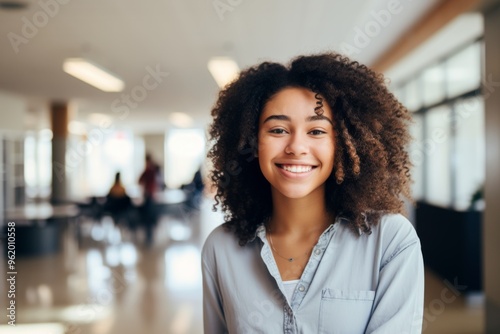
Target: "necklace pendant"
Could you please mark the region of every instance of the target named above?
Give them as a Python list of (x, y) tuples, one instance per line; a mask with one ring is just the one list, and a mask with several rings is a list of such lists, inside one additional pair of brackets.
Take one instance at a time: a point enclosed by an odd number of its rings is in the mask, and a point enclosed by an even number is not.
[(293, 262), (294, 259), (293, 258), (289, 258), (288, 260), (289, 262)]

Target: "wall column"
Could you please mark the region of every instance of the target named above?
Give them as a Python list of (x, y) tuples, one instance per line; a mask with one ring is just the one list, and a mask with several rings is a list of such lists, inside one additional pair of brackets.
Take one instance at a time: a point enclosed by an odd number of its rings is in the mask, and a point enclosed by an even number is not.
[(68, 187), (65, 170), (66, 168), (66, 150), (68, 133), (69, 111), (68, 103), (64, 102), (53, 102), (50, 107), (51, 115), (51, 126), (53, 134), (52, 143), (52, 187), (51, 202), (55, 204), (64, 202), (68, 200)]
[(500, 175), (499, 171), (500, 161), (500, 46), (498, 42), (500, 38), (500, 4), (484, 13), (485, 21), (485, 78), (483, 92), (485, 98), (486, 150), (486, 167), (485, 200), (486, 204), (484, 220), (483, 240), (484, 270), (484, 289), (486, 300), (486, 320), (485, 333), (500, 333), (500, 205)]

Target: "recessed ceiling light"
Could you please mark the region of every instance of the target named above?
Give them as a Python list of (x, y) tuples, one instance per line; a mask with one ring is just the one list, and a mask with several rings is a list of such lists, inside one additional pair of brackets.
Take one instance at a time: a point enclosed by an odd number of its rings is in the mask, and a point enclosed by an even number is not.
[(0, 1), (0, 9), (9, 10), (19, 10), (24, 9), (28, 7), (27, 3), (15, 1)]
[(238, 75), (240, 70), (236, 62), (232, 59), (228, 57), (214, 57), (209, 60), (208, 64), (208, 68), (220, 88), (225, 87), (229, 83), (233, 81)]
[(169, 121), (175, 126), (181, 128), (187, 128), (192, 126), (193, 122), (193, 121), (192, 117), (184, 113), (180, 112), (174, 112), (169, 115)]

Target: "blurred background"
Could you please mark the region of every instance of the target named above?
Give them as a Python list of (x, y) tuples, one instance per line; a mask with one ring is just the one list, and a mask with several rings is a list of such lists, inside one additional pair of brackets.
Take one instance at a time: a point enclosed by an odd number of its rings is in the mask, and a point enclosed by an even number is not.
[[(205, 159), (208, 145), (206, 133), (217, 92), (242, 69), (266, 60), (285, 62), (296, 55), (326, 51), (341, 52), (384, 73), (391, 90), (413, 114), (411, 154), (415, 205), (408, 204), (408, 213), (420, 237), (426, 268), (426, 288), (423, 333), (500, 333), (500, 244), (499, 207), (500, 119), (500, 1), (460, 0), (245, 1), (241, 0), (82, 1), (78, 0), (0, 0), (0, 231), (2, 277), (14, 276), (16, 282), (0, 279), (0, 333), (202, 333), (200, 248), (209, 232), (224, 220), (220, 212), (212, 212), (213, 194), (206, 177), (211, 165)], [(9, 251), (15, 246), (15, 262), (9, 262)], [(10, 222), (15, 222), (15, 237), (9, 234)], [(9, 309), (15, 299), (15, 319)]]

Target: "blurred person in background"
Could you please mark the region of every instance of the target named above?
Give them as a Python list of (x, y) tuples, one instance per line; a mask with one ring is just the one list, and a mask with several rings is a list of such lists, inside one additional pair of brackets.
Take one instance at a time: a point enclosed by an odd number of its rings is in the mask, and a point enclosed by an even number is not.
[(145, 199), (151, 199), (154, 195), (157, 190), (157, 178), (158, 166), (154, 161), (151, 155), (148, 153), (145, 158), (145, 167), (139, 178), (139, 183), (143, 189), (143, 195)]
[(149, 247), (153, 244), (153, 233), (157, 222), (158, 216), (156, 206), (154, 200), (154, 196), (158, 189), (158, 179), (157, 174), (159, 169), (157, 165), (150, 154), (146, 154), (145, 161), (145, 168), (140, 176), (139, 181), (143, 191), (143, 202), (140, 208), (141, 218), (142, 223), (145, 229), (146, 238), (145, 239), (145, 244)]
[(198, 210), (200, 206), (205, 186), (203, 180), (201, 169), (201, 166), (195, 173), (190, 183), (181, 186), (181, 189), (186, 192), (187, 199), (186, 203), (187, 209)]
[(115, 175), (115, 180), (108, 193), (106, 197), (106, 201), (104, 205), (104, 211), (110, 214), (114, 221), (116, 225), (123, 226), (135, 230), (136, 224), (136, 220), (135, 207), (134, 207), (130, 197), (128, 195), (125, 188), (121, 182), (121, 175), (118, 171)]

